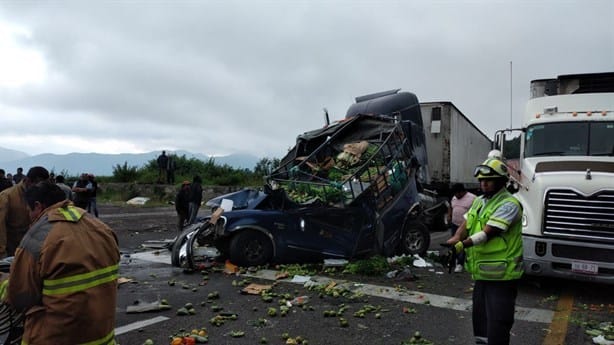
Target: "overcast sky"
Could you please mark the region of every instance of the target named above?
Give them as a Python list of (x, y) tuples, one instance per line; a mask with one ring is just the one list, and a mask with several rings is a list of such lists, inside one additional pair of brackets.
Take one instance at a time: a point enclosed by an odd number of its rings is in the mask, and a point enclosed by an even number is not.
[[(0, 147), (23, 151), (29, 154), (82, 152), (131, 153), (180, 149), (212, 155), (250, 153), (260, 157), (282, 157), (294, 143), (297, 134), (323, 126), (323, 107), (328, 108), (332, 120), (341, 120), (355, 96), (397, 88), (415, 93), (421, 101), (451, 101), (491, 139), (496, 129), (519, 125), (529, 93), (529, 81), (565, 74), (614, 71), (614, 0), (496, 1), (204, 1), (0, 1)], [(510, 93), (510, 61), (512, 61), (512, 89)]]

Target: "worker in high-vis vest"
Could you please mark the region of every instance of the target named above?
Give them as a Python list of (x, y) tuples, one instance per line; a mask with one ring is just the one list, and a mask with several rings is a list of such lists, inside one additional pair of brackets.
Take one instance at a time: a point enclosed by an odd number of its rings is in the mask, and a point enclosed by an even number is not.
[(6, 300), (16, 311), (25, 313), (24, 331), (21, 344), (33, 345), (44, 344), (115, 344), (115, 315), (116, 309), (118, 268), (120, 257), (117, 237), (109, 227), (82, 209), (75, 207), (66, 197), (65, 193), (55, 184), (45, 181), (29, 187), (25, 195), (33, 222), (17, 250), (12, 264), (8, 283)]
[(511, 330), (514, 320), (514, 313), (518, 281), (523, 274), (521, 224), (522, 208), (518, 201), (506, 188), (509, 177), (506, 165), (499, 158), (489, 158), (476, 168), (474, 174), (479, 181), (483, 194), (475, 199), (465, 216), (465, 220), (458, 228), (456, 232), (447, 242), (455, 254), (466, 252), (465, 268), (471, 275), (474, 281), (472, 316), (473, 328), (476, 344), (485, 344), (492, 345), (509, 344)]

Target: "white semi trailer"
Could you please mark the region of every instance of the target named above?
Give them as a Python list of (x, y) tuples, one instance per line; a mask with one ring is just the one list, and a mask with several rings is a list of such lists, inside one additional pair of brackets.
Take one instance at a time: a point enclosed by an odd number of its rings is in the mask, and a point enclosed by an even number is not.
[(492, 148), (492, 141), (451, 102), (443, 101), (439, 102), (421, 102), (420, 107), (426, 142), (428, 161), (428, 184), (439, 191), (446, 191), (453, 183), (463, 183), (468, 189), (478, 189), (479, 185), (473, 174), (474, 168), (485, 160), (488, 153)]
[[(531, 97), (527, 105), (521, 132), (521, 144), (516, 197), (520, 200), (524, 210), (522, 221), (525, 269), (527, 274), (593, 281), (614, 284), (614, 73), (593, 73), (589, 74), (562, 75), (552, 79), (531, 80)], [(500, 149), (508, 130), (498, 131), (495, 139)]]

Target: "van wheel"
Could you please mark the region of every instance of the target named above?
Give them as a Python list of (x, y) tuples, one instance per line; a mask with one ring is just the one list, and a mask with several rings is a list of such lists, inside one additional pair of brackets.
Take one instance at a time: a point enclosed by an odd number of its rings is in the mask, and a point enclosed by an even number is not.
[(270, 239), (263, 234), (254, 231), (246, 230), (234, 235), (230, 243), (229, 252), (231, 262), (241, 267), (258, 266), (263, 265), (271, 261), (273, 254), (273, 248)]
[(423, 256), (425, 255), (430, 245), (430, 234), (427, 227), (421, 222), (414, 221), (406, 224), (404, 230), (401, 243), (400, 244), (400, 253), (411, 255), (416, 254)]

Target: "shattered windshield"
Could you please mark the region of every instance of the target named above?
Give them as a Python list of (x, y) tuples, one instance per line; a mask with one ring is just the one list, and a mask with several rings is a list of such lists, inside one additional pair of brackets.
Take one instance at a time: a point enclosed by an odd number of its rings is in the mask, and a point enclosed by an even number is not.
[(572, 155), (587, 156), (614, 156), (614, 122), (566, 122), (564, 123), (551, 123), (532, 126), (527, 129), (525, 137), (525, 157), (546, 156), (568, 156)]

